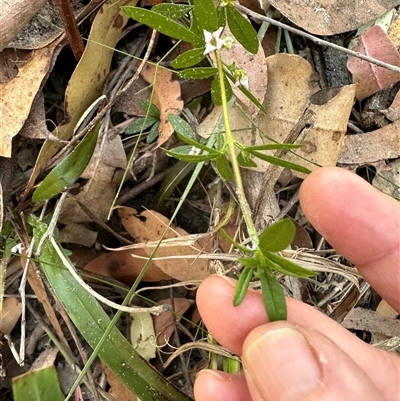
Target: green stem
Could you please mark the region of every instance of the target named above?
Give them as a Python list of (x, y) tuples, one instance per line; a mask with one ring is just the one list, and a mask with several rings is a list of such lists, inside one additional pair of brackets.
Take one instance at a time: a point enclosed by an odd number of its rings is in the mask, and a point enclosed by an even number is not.
[(220, 52), (217, 50), (215, 52), (218, 70), (221, 92), (221, 96), (225, 130), (225, 135), (235, 179), (237, 196), (238, 196), (240, 206), (247, 229), (252, 243), (253, 249), (256, 249), (259, 241), (256, 229), (251, 216), (251, 210), (245, 195), (240, 169), (236, 156), (235, 147), (235, 143), (230, 126), (225, 88), (225, 84), (223, 68)]

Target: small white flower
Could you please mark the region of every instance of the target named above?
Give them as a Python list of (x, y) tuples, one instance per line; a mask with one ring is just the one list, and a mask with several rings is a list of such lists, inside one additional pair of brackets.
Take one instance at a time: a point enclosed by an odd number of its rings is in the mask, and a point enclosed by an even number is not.
[(206, 46), (204, 53), (204, 55), (206, 55), (213, 51), (221, 49), (225, 42), (226, 42), (226, 38), (221, 40), (220, 36), (223, 30), (223, 27), (219, 27), (217, 31), (213, 32), (209, 32), (205, 30), (203, 30)]
[(198, 147), (193, 146), (189, 153), (189, 155), (200, 155), (201, 153), (201, 149), (197, 148)]
[(234, 75), (236, 79), (235, 86), (237, 86), (241, 85), (247, 89), (249, 89), (249, 82), (248, 77), (244, 70), (240, 69), (237, 69), (234, 73)]
[(11, 248), (11, 252), (13, 253), (17, 253), (22, 254), (22, 252), (24, 248), (22, 244), (23, 243), (18, 243), (18, 244)]

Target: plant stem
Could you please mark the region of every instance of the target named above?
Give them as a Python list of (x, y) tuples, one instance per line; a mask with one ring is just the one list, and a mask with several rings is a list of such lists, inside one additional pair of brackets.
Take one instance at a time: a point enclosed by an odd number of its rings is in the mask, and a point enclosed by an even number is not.
[(235, 179), (237, 196), (238, 194), (239, 203), (243, 216), (252, 244), (253, 249), (256, 249), (259, 241), (256, 229), (251, 216), (251, 210), (245, 195), (242, 178), (240, 172), (240, 168), (236, 158), (235, 143), (230, 126), (225, 88), (223, 65), (220, 52), (217, 50), (215, 53), (217, 63), (219, 79), (221, 91), (221, 97), (224, 121), (225, 129), (225, 135)]

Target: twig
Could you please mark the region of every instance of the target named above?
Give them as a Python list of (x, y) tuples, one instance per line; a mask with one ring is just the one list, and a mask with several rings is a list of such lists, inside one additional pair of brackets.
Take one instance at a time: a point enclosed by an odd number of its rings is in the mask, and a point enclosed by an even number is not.
[(236, 8), (240, 11), (255, 19), (268, 22), (271, 24), (304, 37), (312, 41), (317, 44), (332, 48), (336, 50), (341, 51), (349, 55), (353, 56), (371, 63), (398, 73), (400, 73), (400, 67), (390, 64), (362, 54), (335, 44), (329, 42), (312, 35), (300, 30), (280, 22), (273, 19), (252, 11), (247, 8), (240, 5), (236, 4)]

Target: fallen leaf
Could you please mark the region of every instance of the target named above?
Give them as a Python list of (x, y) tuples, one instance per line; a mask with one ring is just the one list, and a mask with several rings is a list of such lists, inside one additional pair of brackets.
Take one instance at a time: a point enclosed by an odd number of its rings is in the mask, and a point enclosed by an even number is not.
[[(109, 72), (114, 51), (113, 50), (123, 28), (129, 19), (121, 10), (121, 5), (135, 5), (138, 0), (126, 0), (120, 1), (108, 0), (101, 7), (94, 18), (88, 40), (83, 54), (68, 84), (65, 95), (65, 121), (58, 126), (53, 134), (64, 141), (70, 139), (76, 125), (83, 114), (95, 100), (101, 96), (104, 84)], [(25, 190), (24, 197), (29, 193), (42, 168), (64, 145), (58, 142), (47, 140), (42, 147), (35, 166)]]
[(388, 33), (389, 38), (396, 48), (399, 48), (400, 46), (400, 15), (397, 15), (397, 16), (390, 26)]
[(173, 78), (172, 73), (168, 70), (161, 67), (157, 69), (153, 64), (146, 64), (141, 73), (141, 76), (150, 84), (154, 84), (154, 96), (152, 100), (159, 110), (160, 112), (159, 136), (157, 142), (157, 146), (160, 146), (169, 139), (169, 137), (173, 134), (174, 130), (168, 119), (168, 114), (180, 115), (184, 105), (181, 96), (180, 82)]
[(399, 0), (387, 0), (383, 1), (369, 0), (363, 0), (345, 1), (340, 3), (330, 0), (309, 1), (307, 0), (294, 0), (290, 1), (284, 0), (269, 0), (269, 3), (278, 10), (294, 24), (315, 35), (332, 35), (350, 31), (356, 29), (365, 23), (382, 15), (392, 8), (399, 4)]
[(22, 304), (18, 298), (14, 297), (8, 297), (3, 300), (2, 306), (2, 310), (0, 312), (0, 335), (10, 334), (13, 329), (21, 316), (22, 312)]
[(20, 131), (28, 117), (34, 100), (38, 91), (40, 90), (42, 83), (50, 70), (54, 61), (54, 57), (58, 42), (53, 42), (52, 44), (42, 49), (32, 51), (30, 60), (26, 64), (19, 68), (18, 75), (10, 81), (0, 85), (0, 119), (2, 126), (0, 137), (0, 156), (7, 157), (11, 157), (12, 143), (12, 139)]
[(377, 170), (377, 173), (372, 182), (372, 185), (381, 191), (396, 199), (400, 200), (400, 158), (388, 164), (385, 170)]
[(106, 376), (110, 388), (108, 392), (115, 400), (122, 401), (140, 401), (121, 381), (107, 366), (102, 363), (102, 370)]
[(398, 91), (392, 103), (388, 109), (380, 110), (379, 111), (386, 116), (387, 119), (393, 122), (399, 120), (400, 120), (400, 91)]
[(91, 208), (95, 205), (94, 213), (99, 220), (106, 221), (110, 207), (116, 194), (116, 189), (120, 182), (120, 177), (116, 173), (117, 169), (124, 170), (126, 166), (126, 155), (123, 146), (121, 137), (117, 135), (112, 138), (103, 136), (97, 146), (89, 164), (80, 177), (87, 180), (82, 189), (76, 196), (69, 195), (65, 202), (60, 216), (59, 221), (65, 224), (79, 224), (91, 222), (93, 221), (82, 209), (79, 203), (86, 205)]
[[(208, 264), (207, 260), (203, 259), (198, 259), (195, 257), (202, 252), (202, 248), (196, 240), (189, 239), (189, 234), (184, 230), (173, 225), (166, 233), (165, 239), (169, 239), (170, 241), (164, 241), (158, 250), (150, 266), (155, 266), (166, 274), (180, 281), (193, 280), (201, 280), (209, 275)], [(137, 240), (140, 244), (140, 249), (137, 244), (125, 246), (124, 250), (131, 250), (132, 257), (136, 256), (143, 256), (141, 258), (135, 258), (135, 262), (143, 266), (154, 249), (155, 245), (167, 227), (169, 220), (164, 216), (154, 211), (147, 210), (139, 214), (135, 209), (126, 207), (121, 207), (117, 209), (122, 223), (131, 236)], [(187, 237), (183, 240), (179, 242), (179, 237)], [(176, 239), (178, 241), (171, 241), (172, 239)], [(147, 243), (152, 240), (152, 244)], [(146, 258), (142, 258), (145, 254)]]
[[(180, 320), (182, 315), (186, 312), (191, 305), (193, 301), (185, 298), (174, 298), (174, 313), (170, 312), (166, 312), (161, 314), (157, 316), (152, 316), (154, 323), (154, 329), (156, 336), (157, 342), (157, 346), (162, 347), (168, 343), (171, 336), (174, 331), (173, 320)], [(171, 299), (166, 299), (158, 302), (158, 305), (171, 304)]]
[[(399, 81), (400, 79), (400, 73), (395, 72), (360, 59), (355, 57), (350, 57), (347, 66), (353, 77), (353, 83), (357, 85), (356, 95), (357, 99), (361, 100)], [(396, 48), (390, 40), (386, 32), (380, 26), (374, 25), (359, 37), (359, 43), (354, 50), (360, 53), (377, 59), (396, 66), (400, 66), (400, 55)]]
[(396, 158), (400, 156), (400, 149), (399, 145), (400, 141), (400, 119), (382, 128), (368, 133), (358, 134), (346, 135), (344, 139), (344, 143), (339, 157), (337, 162), (344, 164), (360, 164), (371, 163), (376, 161)]
[(130, 326), (130, 341), (135, 350), (146, 360), (148, 361), (156, 356), (156, 336), (152, 318), (151, 314), (148, 312), (140, 312), (136, 313), (132, 313), (131, 316), (132, 320)]

